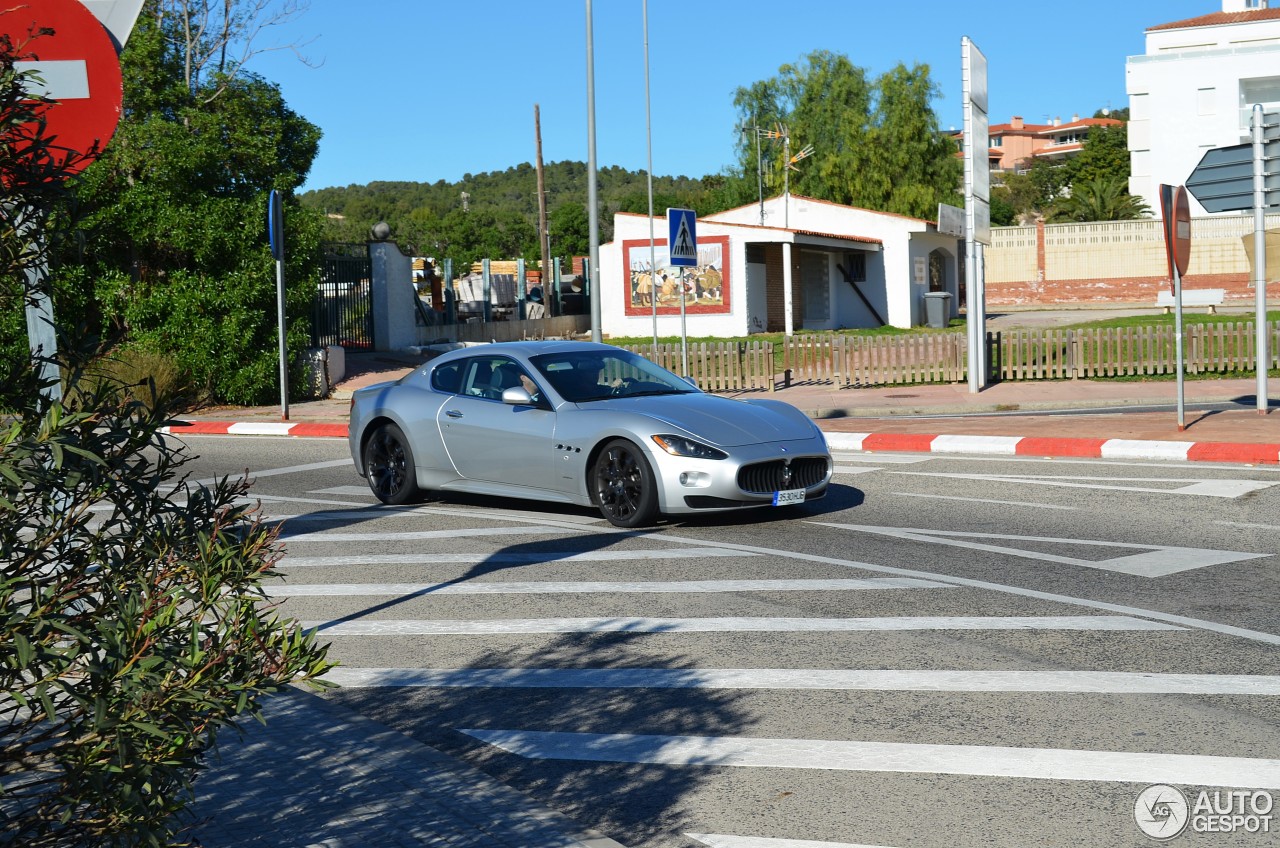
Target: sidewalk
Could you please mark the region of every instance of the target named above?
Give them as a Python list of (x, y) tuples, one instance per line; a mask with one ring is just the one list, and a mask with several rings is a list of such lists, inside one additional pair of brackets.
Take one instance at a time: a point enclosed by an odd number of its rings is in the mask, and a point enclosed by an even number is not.
[[(830, 434), (861, 434), (875, 438), (832, 438), (832, 448), (843, 450), (934, 450), (934, 437), (1001, 437), (991, 452), (1062, 456), (1119, 456), (1137, 458), (1280, 463), (1280, 378), (1268, 380), (1269, 409), (1265, 414), (1257, 412), (1255, 379), (1185, 380), (1185, 430), (1177, 429), (1175, 381), (1094, 380), (1001, 382), (972, 394), (966, 384), (954, 384), (841, 389), (828, 385), (794, 385), (771, 393), (760, 391), (729, 394), (733, 397), (780, 399), (800, 408)], [(205, 410), (185, 418), (192, 426), (181, 429), (186, 433), (345, 437), (349, 399), (353, 389), (398, 378), (426, 360), (417, 356), (395, 353), (350, 354), (347, 375), (328, 399), (292, 404), (285, 422), (279, 406)], [(1226, 410), (1200, 411), (1196, 404), (1232, 403)], [(1168, 405), (1168, 411), (1131, 411), (1126, 407)], [(1092, 409), (1092, 414), (1050, 415), (1062, 409)], [(1124, 442), (1122, 454), (1102, 449), (1110, 441)], [(984, 441), (959, 440), (976, 452), (983, 452)], [(956, 452), (955, 440), (945, 438), (936, 445)]]

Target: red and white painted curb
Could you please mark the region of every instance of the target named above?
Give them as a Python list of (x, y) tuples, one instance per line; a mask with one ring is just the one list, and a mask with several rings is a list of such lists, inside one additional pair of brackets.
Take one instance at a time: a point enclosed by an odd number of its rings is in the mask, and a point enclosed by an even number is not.
[(179, 435), (239, 435), (348, 438), (348, 425), (343, 423), (297, 422), (240, 422), (193, 421), (170, 427), (161, 428), (163, 432)]
[[(940, 454), (958, 454), (1004, 456), (1025, 456), (1175, 461), (1200, 461), (1249, 464), (1280, 464), (1280, 444), (1264, 444), (1084, 438), (828, 432), (826, 438), (831, 449), (840, 451), (925, 452)], [(292, 422), (228, 422), (196, 421), (164, 429), (176, 435), (239, 435), (346, 438), (349, 430), (346, 423)]]
[(1084, 438), (866, 433), (826, 432), (829, 447), (833, 450), (843, 450), (946, 453), (1006, 456), (1029, 456), (1145, 460), (1200, 461), (1257, 464), (1280, 464), (1280, 444), (1263, 444)]

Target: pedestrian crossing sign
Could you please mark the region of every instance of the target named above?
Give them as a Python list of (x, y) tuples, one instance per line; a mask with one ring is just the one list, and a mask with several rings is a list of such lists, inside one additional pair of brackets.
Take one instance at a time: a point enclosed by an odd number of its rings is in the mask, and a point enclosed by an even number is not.
[(672, 267), (695, 267), (697, 262), (696, 214), (692, 209), (669, 208), (667, 212), (669, 228), (669, 262)]

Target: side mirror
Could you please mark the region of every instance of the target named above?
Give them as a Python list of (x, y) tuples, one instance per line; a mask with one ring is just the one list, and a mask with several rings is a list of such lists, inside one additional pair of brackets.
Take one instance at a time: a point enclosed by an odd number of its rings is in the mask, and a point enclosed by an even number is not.
[(699, 388), (697, 383), (695, 379), (687, 376), (683, 378), (683, 379), (695, 388)]
[(503, 404), (514, 405), (536, 405), (529, 392), (522, 386), (516, 386), (504, 390), (501, 397)]

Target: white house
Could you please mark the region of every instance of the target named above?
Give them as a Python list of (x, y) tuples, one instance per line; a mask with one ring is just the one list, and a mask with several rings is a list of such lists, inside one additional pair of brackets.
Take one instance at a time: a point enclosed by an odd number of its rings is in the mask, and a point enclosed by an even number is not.
[[(1221, 11), (1179, 21), (1151, 26), (1146, 31), (1146, 54), (1127, 58), (1126, 85), (1130, 108), (1128, 135), (1131, 165), (1130, 193), (1143, 198), (1153, 210), (1159, 210), (1159, 184), (1184, 184), (1208, 149), (1250, 141), (1250, 116), (1253, 104), (1262, 104), (1267, 112), (1280, 111), (1280, 8), (1268, 8), (1268, 0), (1223, 0)], [(1205, 215), (1205, 210), (1192, 198), (1191, 215)]]
[[(950, 314), (957, 314), (963, 293), (960, 287), (962, 246), (953, 236), (939, 234), (934, 222), (850, 207), (802, 196), (790, 195), (757, 203), (697, 219), (698, 265), (685, 273), (685, 312), (689, 336), (737, 336), (758, 332), (787, 332), (891, 325), (904, 328), (925, 323), (924, 294), (930, 291), (950, 292)], [(616, 214), (613, 242), (600, 246), (602, 332), (612, 336), (646, 336), (652, 332), (654, 301), (657, 297), (659, 336), (680, 333), (680, 281), (667, 260), (667, 219), (652, 219), (654, 246), (651, 260), (649, 216)]]

